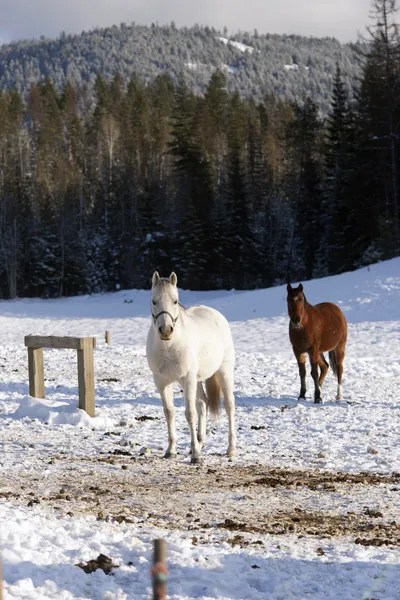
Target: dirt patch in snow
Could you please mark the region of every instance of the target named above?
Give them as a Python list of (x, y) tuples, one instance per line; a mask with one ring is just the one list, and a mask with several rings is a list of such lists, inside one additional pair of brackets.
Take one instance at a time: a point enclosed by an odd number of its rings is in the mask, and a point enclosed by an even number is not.
[(124, 450), (118, 450), (90, 459), (76, 459), (60, 454), (52, 460), (45, 477), (29, 472), (0, 477), (0, 498), (30, 506), (40, 504), (50, 506), (62, 516), (92, 513), (99, 520), (133, 523), (139, 526), (144, 523), (171, 529), (186, 530), (193, 533), (192, 543), (202, 543), (202, 533), (209, 539), (211, 534), (231, 544), (244, 546), (263, 542), (254, 538), (266, 534), (280, 535), (313, 536), (325, 538), (347, 536), (358, 544), (400, 546), (400, 472), (387, 475), (368, 473), (349, 474), (294, 470), (279, 468), (268, 469), (259, 465), (239, 466), (220, 457), (214, 458), (200, 466), (191, 466), (185, 459), (167, 460), (145, 455), (139, 458)]

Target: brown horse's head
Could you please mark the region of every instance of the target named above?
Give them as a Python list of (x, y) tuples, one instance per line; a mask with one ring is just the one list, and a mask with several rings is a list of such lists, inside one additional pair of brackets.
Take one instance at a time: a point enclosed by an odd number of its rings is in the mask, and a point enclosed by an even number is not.
[(301, 282), (297, 288), (293, 288), (289, 282), (287, 288), (288, 295), (287, 293), (288, 314), (290, 318), (290, 323), (292, 327), (299, 328), (301, 327), (303, 319), (306, 313), (305, 304), (305, 297), (303, 291), (303, 286)]

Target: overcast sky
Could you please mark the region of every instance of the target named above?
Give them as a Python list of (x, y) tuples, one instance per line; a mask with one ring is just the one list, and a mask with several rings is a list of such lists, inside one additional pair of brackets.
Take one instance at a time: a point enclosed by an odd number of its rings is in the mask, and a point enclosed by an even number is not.
[(133, 21), (140, 24), (149, 24), (154, 21), (163, 24), (175, 21), (177, 26), (199, 24), (213, 26), (218, 30), (226, 26), (231, 34), (241, 30), (252, 31), (256, 28), (261, 33), (291, 33), (317, 37), (330, 36), (338, 38), (342, 42), (355, 41), (359, 33), (364, 33), (366, 25), (371, 23), (369, 15), (372, 0), (0, 0), (0, 40), (7, 41), (41, 36), (54, 37), (62, 31), (69, 33), (76, 33), (96, 27), (108, 26), (124, 22), (129, 24)]

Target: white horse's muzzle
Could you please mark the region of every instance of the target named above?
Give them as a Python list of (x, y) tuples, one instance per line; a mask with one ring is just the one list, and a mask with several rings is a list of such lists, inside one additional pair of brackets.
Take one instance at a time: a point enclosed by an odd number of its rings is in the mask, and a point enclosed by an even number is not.
[(174, 329), (172, 326), (162, 326), (158, 327), (158, 332), (161, 339), (161, 340), (165, 341), (169, 341), (171, 339)]

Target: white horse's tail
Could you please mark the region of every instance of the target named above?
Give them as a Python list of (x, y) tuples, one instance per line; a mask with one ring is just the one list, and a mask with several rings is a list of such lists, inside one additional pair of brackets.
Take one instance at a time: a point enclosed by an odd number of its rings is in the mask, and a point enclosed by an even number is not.
[(217, 416), (219, 414), (221, 393), (221, 388), (216, 374), (205, 381), (207, 400), (207, 404), (210, 411), (213, 416)]

